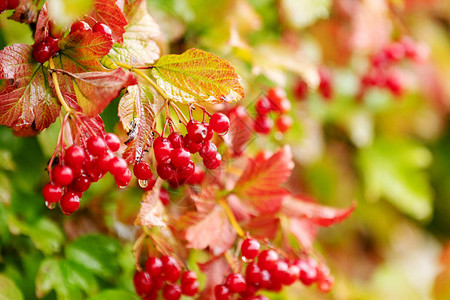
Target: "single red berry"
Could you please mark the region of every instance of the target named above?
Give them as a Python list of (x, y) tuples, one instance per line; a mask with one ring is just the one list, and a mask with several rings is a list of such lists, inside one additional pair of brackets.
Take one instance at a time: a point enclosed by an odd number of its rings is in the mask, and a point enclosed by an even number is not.
[(133, 281), (136, 292), (138, 295), (143, 296), (147, 294), (151, 291), (152, 287), (152, 279), (149, 273), (145, 271), (139, 271), (134, 274)]
[(153, 174), (152, 175), (151, 169), (148, 163), (143, 161), (136, 163), (133, 168), (133, 172), (136, 177), (137, 178), (141, 180), (147, 180), (151, 178)]
[(119, 176), (123, 174), (126, 170), (128, 167), (127, 163), (124, 159), (120, 157), (115, 156), (110, 160), (109, 165), (109, 172), (114, 176)]
[(184, 136), (184, 146), (189, 152), (193, 154), (198, 152), (202, 146), (202, 143), (197, 143), (191, 140), (189, 135), (188, 134)]
[(87, 141), (87, 149), (91, 155), (92, 154), (94, 156), (99, 156), (105, 152), (107, 148), (107, 146), (105, 141), (103, 138), (96, 136), (91, 136)]
[(58, 44), (58, 41), (59, 39), (48, 36), (48, 37), (44, 38), (46, 39), (44, 40), (47, 45), (49, 45), (52, 53), (52, 56), (61, 49), (59, 48)]
[(170, 159), (172, 151), (173, 151), (173, 147), (168, 139), (162, 137), (158, 137), (154, 140), (153, 147), (154, 153), (156, 161), (159, 163), (166, 163)]
[[(157, 300), (159, 299), (158, 295), (159, 297), (158, 293), (160, 289), (153, 288), (149, 293), (150, 294), (145, 295), (143, 298), (143, 300)], [(153, 285), (154, 287), (154, 284)]]
[(333, 94), (332, 79), (331, 74), (329, 70), (324, 68), (320, 68), (322, 69), (319, 69), (319, 75), (320, 81), (318, 89), (320, 93), (324, 98), (328, 100), (332, 98)]
[(200, 123), (196, 121), (191, 120), (187, 125), (187, 131), (191, 140), (196, 143), (202, 143), (207, 135), (207, 129)]
[(225, 134), (229, 130), (230, 124), (229, 118), (224, 114), (222, 113), (216, 113), (211, 116), (210, 122), (209, 124), (212, 130), (219, 134)]
[(163, 204), (165, 206), (167, 206), (170, 202), (170, 197), (168, 191), (163, 187), (161, 187), (159, 196), (160, 200)]
[(203, 122), (202, 125), (206, 128), (207, 132), (207, 134), (203, 142), (205, 142), (209, 141), (213, 138), (214, 132), (211, 126), (210, 125), (210, 124)]
[(71, 189), (75, 192), (84, 192), (88, 190), (91, 184), (91, 181), (87, 174), (81, 174), (80, 176), (74, 179), (70, 185)]
[(384, 50), (386, 57), (390, 60), (394, 62), (396, 62), (404, 58), (405, 56), (405, 48), (403, 44), (399, 42), (394, 42), (387, 46)]
[(293, 121), (291, 117), (287, 115), (282, 115), (276, 119), (276, 126), (278, 130), (282, 133), (284, 133), (289, 130), (292, 126), (293, 125)]
[(112, 133), (107, 133), (104, 138), (105, 141), (109, 149), (114, 152), (118, 151), (120, 148), (120, 140), (117, 135), (116, 135)]
[(38, 43), (33, 45), (32, 55), (35, 60), (40, 63), (43, 63), (49, 60), (53, 55), (53, 53), (51, 47), (44, 41), (42, 41)]
[(62, 190), (61, 186), (53, 183), (46, 183), (48, 184), (44, 185), (42, 193), (43, 193), (44, 200), (50, 203), (55, 203), (59, 201), (61, 199), (62, 195)]
[(304, 80), (300, 79), (295, 83), (294, 88), (294, 92), (293, 90), (294, 95), (298, 100), (302, 100), (306, 99), (308, 92), (308, 86), (306, 82)]
[(275, 269), (276, 265), (277, 260), (278, 262), (279, 257), (277, 253), (273, 250), (271, 249), (267, 249), (269, 250), (263, 250), (258, 256), (258, 265), (261, 269), (270, 271)]
[(199, 282), (196, 280), (184, 284), (183, 283), (181, 287), (182, 289), (182, 294), (188, 296), (194, 296), (198, 293), (199, 287)]
[(84, 21), (78, 21), (74, 23), (73, 23), (70, 29), (70, 33), (73, 33), (77, 31), (86, 32), (92, 32), (92, 30), (88, 23)]
[(103, 171), (108, 171), (110, 167), (111, 160), (115, 157), (111, 152), (107, 151), (100, 155), (95, 161), (97, 167)]
[(284, 113), (290, 110), (291, 106), (290, 101), (287, 99), (285, 91), (282, 88), (278, 87), (274, 87), (270, 89), (269, 89), (267, 93), (267, 97), (270, 101), (271, 105), (271, 109), (272, 111)]
[(156, 179), (155, 175), (152, 174), (151, 178), (145, 181), (138, 180), (138, 183), (139, 187), (145, 191), (149, 191), (152, 190), (156, 182), (157, 177)]
[(82, 166), (86, 156), (85, 152), (82, 147), (75, 145), (73, 145), (68, 148), (67, 148), (65, 153), (64, 160), (65, 164), (72, 167), (73, 168), (77, 168)]
[(99, 22), (92, 27), (92, 31), (95, 32), (101, 33), (109, 37), (112, 37), (112, 31), (110, 27), (103, 23)]
[(294, 264), (296, 264), (300, 269), (299, 280), (305, 285), (310, 285), (316, 281), (317, 281), (317, 263), (314, 259), (310, 258), (305, 258), (307, 259), (302, 259), (295, 262)]
[(84, 163), (84, 171), (89, 177), (92, 181), (92, 182), (96, 182), (100, 179), (105, 175), (105, 171), (104, 171), (97, 166), (97, 162), (93, 160), (91, 160)]
[(146, 270), (152, 277), (156, 277), (161, 275), (163, 271), (163, 264), (161, 260), (157, 257), (149, 257), (146, 262), (145, 265)]
[(156, 290), (161, 290), (163, 287), (165, 283), (165, 279), (161, 276), (157, 276), (159, 277), (153, 277), (152, 280), (153, 284), (153, 288)]
[(162, 256), (161, 260), (163, 264), (164, 278), (168, 281), (172, 282), (176, 282), (180, 276), (181, 272), (181, 269), (177, 261), (174, 257), (170, 256)]
[(6, 1), (7, 3), (7, 10), (11, 10), (17, 8), (19, 4), (20, 0), (8, 0)]
[(247, 285), (247, 289), (243, 292), (239, 293), (239, 294), (242, 298), (243, 299), (247, 300), (252, 298), (258, 290), (260, 288), (254, 285)]
[(320, 278), (319, 279), (317, 282), (317, 286), (318, 290), (324, 293), (326, 293), (330, 292), (333, 286), (334, 282), (334, 277), (330, 275)]
[(245, 272), (246, 281), (251, 284), (256, 284), (254, 285), (260, 284), (260, 283), (262, 279), (262, 275), (261, 270), (258, 265), (254, 262), (248, 264)]
[(241, 248), (241, 252), (243, 257), (248, 260), (251, 259), (253, 259), (258, 256), (260, 248), (260, 244), (257, 240), (253, 239), (245, 239), (242, 244)]
[(240, 293), (245, 291), (247, 287), (246, 281), (242, 274), (238, 273), (232, 273), (227, 276), (226, 281), (226, 285), (231, 292), (234, 293)]
[(282, 283), (285, 277), (286, 279), (289, 275), (289, 271), (288, 273), (289, 267), (289, 266), (287, 262), (283, 260), (277, 260), (275, 264), (275, 268), (271, 271), (272, 279), (272, 281), (278, 282)]
[(195, 184), (200, 184), (203, 182), (204, 176), (205, 174), (203, 169), (199, 166), (195, 165), (195, 169), (193, 173), (187, 178), (186, 183), (194, 185)]
[(197, 281), (198, 278), (196, 273), (193, 271), (189, 271), (191, 270), (187, 271), (186, 271), (182, 274), (180, 283), (182, 284), (180, 285), (186, 285), (194, 281)]
[(273, 120), (264, 115), (258, 115), (254, 122), (254, 130), (259, 133), (264, 134), (264, 135), (269, 134), (273, 126)]
[(0, 13), (2, 13), (6, 10), (8, 6), (8, 2), (3, 0), (4, 1), (0, 1)]
[(269, 114), (272, 109), (272, 106), (270, 101), (267, 97), (263, 96), (256, 102), (255, 107), (256, 112), (260, 115), (265, 115)]
[(172, 151), (171, 158), (171, 163), (173, 167), (177, 169), (181, 169), (185, 167), (189, 164), (191, 155), (189, 151), (183, 148), (177, 148)]
[(290, 285), (294, 283), (298, 278), (299, 280), (300, 273), (300, 269), (298, 265), (292, 264), (291, 266), (290, 264), (288, 271), (288, 275), (284, 278), (282, 280), (282, 284), (285, 285)]
[(217, 152), (217, 148), (215, 144), (213, 142), (209, 141), (203, 143), (202, 146), (199, 151), (200, 156), (204, 159), (210, 160), (215, 158)]
[(122, 174), (116, 175), (114, 176), (116, 183), (116, 184), (119, 188), (123, 188), (128, 185), (131, 180), (132, 174), (131, 170), (127, 168)]
[(396, 76), (392, 74), (388, 76), (387, 75), (386, 81), (385, 83), (387, 88), (391, 91), (391, 93), (398, 97), (402, 95), (403, 89), (402, 85), (400, 81), (397, 76)]
[(216, 285), (214, 289), (215, 299), (218, 300), (229, 300), (231, 294), (229, 288), (224, 285)]
[(73, 172), (71, 168), (67, 166), (57, 165), (52, 169), (52, 178), (55, 183), (61, 186), (65, 186), (69, 185), (72, 181), (74, 176), (73, 177)]
[(180, 299), (182, 291), (180, 286), (176, 284), (166, 284), (163, 289), (162, 294), (164, 299), (167, 300), (176, 300)]
[(69, 215), (71, 214), (79, 208), (80, 204), (80, 198), (76, 193), (72, 192), (66, 192), (62, 197), (60, 201), (60, 205), (62, 210), (64, 214)]
[(159, 163), (157, 167), (157, 173), (160, 178), (164, 180), (168, 180), (174, 177), (176, 173), (175, 172), (175, 171), (171, 165), (172, 164), (166, 163)]
[(170, 142), (173, 148), (179, 148), (183, 147), (183, 138), (180, 133), (176, 132), (172, 132), (168, 137), (168, 139)]
[(282, 283), (279, 281), (273, 280), (273, 277), (270, 284), (271, 285), (267, 288), (269, 291), (280, 292), (282, 289)]
[(206, 168), (211, 169), (215, 169), (219, 167), (221, 163), (222, 157), (220, 153), (216, 153), (215, 157), (211, 159), (203, 159), (203, 163)]
[(263, 289), (267, 289), (272, 285), (272, 281), (270, 272), (267, 270), (261, 270), (261, 279), (260, 284), (259, 286)]

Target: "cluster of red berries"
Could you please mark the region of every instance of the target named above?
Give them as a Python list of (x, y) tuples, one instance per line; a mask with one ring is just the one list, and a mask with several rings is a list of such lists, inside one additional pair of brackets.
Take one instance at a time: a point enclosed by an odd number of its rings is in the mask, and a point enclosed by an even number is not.
[(20, 0), (3, 0), (1, 1), (0, 2), (0, 13), (2, 13), (7, 10), (11, 10), (16, 9), (20, 2)]
[(224, 284), (217, 285), (215, 288), (215, 294), (216, 300), (229, 300), (232, 294), (239, 294), (242, 300), (259, 300), (268, 299), (261, 295), (254, 295), (260, 290), (280, 291), (284, 285), (290, 285), (299, 280), (304, 284), (308, 286), (317, 281), (319, 291), (330, 292), (334, 280), (326, 266), (318, 263), (313, 258), (299, 259), (292, 261), (281, 258), (275, 250), (269, 249), (261, 251), (261, 245), (256, 239), (245, 239), (241, 246), (241, 255), (244, 261), (249, 263), (246, 267), (245, 272), (245, 276), (240, 273), (232, 273), (227, 276)]
[(131, 178), (131, 173), (126, 162), (123, 158), (116, 156), (113, 152), (119, 151), (120, 145), (120, 141), (118, 137), (112, 133), (108, 133), (103, 138), (96, 136), (91, 136), (86, 142), (85, 149), (77, 145), (72, 145), (65, 150), (64, 156), (59, 158), (57, 163), (51, 170), (51, 182), (47, 184), (43, 188), (43, 194), (47, 207), (52, 208), (59, 202), (62, 210), (64, 214), (69, 215), (78, 209), (80, 204), (80, 199), (83, 193), (88, 190), (92, 182), (96, 182), (108, 172), (114, 176), (116, 183), (119, 187), (125, 187), (129, 182)]
[[(166, 180), (173, 186), (178, 186), (184, 183), (195, 184), (201, 183), (204, 175), (202, 170), (196, 166), (194, 162), (191, 158), (191, 154), (198, 153), (203, 160), (203, 165), (209, 169), (215, 169), (220, 166), (222, 159), (221, 155), (217, 150), (217, 146), (211, 141), (214, 132), (220, 134), (224, 134), (228, 131), (230, 124), (228, 117), (221, 113), (216, 113), (210, 116), (209, 123), (192, 120), (186, 124), (187, 133), (184, 137), (178, 132), (173, 131), (167, 138), (160, 136), (155, 139), (153, 143), (153, 148), (155, 159), (157, 163), (157, 173), (161, 179)], [(135, 165), (136, 169), (135, 174), (138, 179), (145, 180), (150, 176), (148, 164), (142, 162)], [(140, 169), (145, 169), (145, 176), (140, 176), (142, 175)]]
[(425, 45), (415, 43), (410, 37), (404, 37), (398, 41), (390, 43), (382, 49), (371, 58), (371, 64), (366, 74), (361, 77), (360, 93), (357, 97), (361, 98), (367, 90), (372, 87), (384, 88), (390, 91), (395, 96), (401, 96), (403, 89), (402, 82), (393, 68), (396, 64), (405, 59), (408, 59), (415, 62), (421, 62), (427, 59), (428, 51)]
[(196, 273), (192, 271), (186, 271), (181, 274), (182, 270), (175, 258), (171, 256), (162, 256), (161, 258), (155, 257), (149, 257), (145, 264), (145, 270), (139, 271), (135, 273), (133, 280), (136, 292), (140, 296), (145, 300), (149, 300), (158, 299), (158, 294), (161, 289), (162, 291), (162, 297), (166, 300), (178, 300), (183, 295), (193, 297), (198, 293), (199, 288), (199, 284)]
[[(333, 91), (332, 76), (330, 70), (324, 67), (318, 69), (319, 81), (318, 91), (322, 96), (326, 100), (330, 100), (333, 96)], [(307, 82), (300, 78), (294, 83), (293, 95), (299, 100), (306, 100), (308, 93), (308, 87)]]
[(264, 135), (269, 134), (272, 129), (274, 125), (273, 121), (270, 117), (269, 113), (274, 112), (277, 114), (277, 118), (275, 122), (277, 128), (280, 132), (284, 133), (292, 127), (293, 121), (291, 117), (286, 114), (291, 108), (291, 103), (287, 98), (284, 90), (278, 87), (275, 87), (268, 90), (267, 95), (260, 98), (255, 104), (255, 108), (257, 115), (254, 121), (254, 130), (259, 133)]
[[(60, 49), (58, 43), (60, 35), (56, 33), (56, 36), (48, 36), (43, 40), (33, 45), (33, 52), (32, 50), (33, 57), (37, 62), (42, 63), (46, 62), (52, 57), (57, 54)], [(78, 21), (73, 23), (70, 29), (70, 34), (78, 31), (85, 32), (97, 32), (111, 37), (112, 33), (111, 29), (106, 25), (102, 23), (98, 22), (91, 28), (87, 22), (83, 21)]]

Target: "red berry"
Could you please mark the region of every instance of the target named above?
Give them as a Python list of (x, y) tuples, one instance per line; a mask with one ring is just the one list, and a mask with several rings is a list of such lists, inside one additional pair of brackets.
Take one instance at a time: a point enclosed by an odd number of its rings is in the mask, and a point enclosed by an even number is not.
[(84, 170), (85, 172), (90, 178), (93, 182), (97, 182), (98, 180), (104, 176), (105, 172), (97, 166), (97, 162), (95, 161), (86, 161), (84, 165)]
[(216, 285), (214, 289), (215, 299), (218, 300), (229, 300), (230, 298), (230, 290), (224, 285)]
[(161, 258), (162, 264), (163, 262), (164, 277), (167, 281), (174, 282), (176, 282), (180, 276), (181, 272), (181, 269), (177, 261), (174, 257), (170, 256), (164, 256)]
[(159, 277), (153, 277), (152, 280), (154, 290), (161, 290), (163, 288), (165, 281), (165, 279), (161, 276), (157, 276)]
[(230, 126), (230, 122), (228, 117), (225, 114), (221, 113), (216, 113), (211, 116), (211, 117), (209, 125), (213, 131), (217, 132), (219, 134), (226, 134)]
[(76, 193), (72, 192), (67, 192), (62, 197), (60, 201), (60, 205), (62, 210), (64, 214), (69, 215), (71, 214), (79, 208), (80, 204), (80, 198)]
[(205, 173), (204, 172), (202, 168), (198, 166), (195, 166), (195, 169), (192, 175), (188, 177), (186, 182), (193, 185), (196, 184), (201, 184), (203, 181)]
[(168, 137), (168, 139), (170, 142), (173, 148), (179, 148), (183, 147), (183, 137), (177, 132), (172, 132)]
[(77, 168), (82, 166), (86, 156), (85, 152), (81, 147), (76, 145), (73, 145), (68, 148), (67, 149), (65, 153), (64, 160), (65, 164), (72, 167), (73, 168)]
[(298, 278), (299, 280), (300, 272), (300, 267), (294, 264), (292, 265), (290, 265), (288, 271), (288, 275), (284, 278), (282, 279), (282, 283), (285, 285), (290, 285), (294, 283)]
[(73, 32), (79, 31), (84, 32), (84, 31), (88, 32), (92, 32), (92, 30), (88, 23), (87, 23), (84, 21), (78, 21), (74, 23), (73, 23), (70, 29), (70, 33), (75, 33)]
[(278, 130), (282, 133), (284, 133), (290, 129), (292, 127), (293, 121), (291, 117), (287, 115), (283, 115), (279, 117), (278, 117), (276, 121), (276, 126)]
[(72, 181), (74, 176), (73, 177), (73, 172), (71, 168), (67, 166), (57, 165), (53, 168), (52, 173), (52, 178), (55, 183), (61, 186), (65, 186), (69, 185)]
[(198, 278), (196, 273), (193, 271), (186, 271), (182, 274), (181, 281), (181, 285), (186, 285), (194, 281), (197, 281)]
[(331, 74), (329, 70), (324, 68), (320, 68), (322, 69), (319, 69), (319, 73), (320, 81), (318, 89), (322, 96), (326, 99), (331, 99), (332, 97), (333, 92), (332, 85), (332, 81)]
[(95, 160), (97, 167), (103, 171), (108, 171), (110, 167), (111, 160), (115, 157), (112, 153), (108, 151), (102, 154)]
[(133, 172), (136, 177), (137, 178), (141, 180), (147, 180), (151, 178), (153, 174), (152, 174), (150, 166), (149, 167), (148, 163), (142, 161), (137, 163), (136, 163), (133, 168)]
[(254, 122), (254, 130), (259, 133), (264, 134), (264, 135), (269, 134), (273, 126), (273, 120), (264, 115), (258, 115)]
[(191, 140), (189, 135), (185, 135), (184, 140), (184, 146), (189, 152), (193, 154), (198, 152), (202, 146), (202, 143), (195, 143), (195, 142)]
[(283, 260), (278, 260), (275, 264), (275, 268), (271, 271), (272, 279), (272, 281), (283, 283), (284, 278), (286, 278), (289, 276), (288, 269), (289, 271), (289, 267), (288, 263)]
[(76, 192), (81, 192), (81, 193), (86, 191), (89, 189), (91, 182), (90, 178), (86, 175), (88, 174), (81, 174), (81, 175), (73, 180), (70, 186), (73, 191)]
[(180, 286), (175, 284), (166, 284), (163, 289), (162, 294), (164, 299), (167, 300), (176, 300), (180, 299), (182, 290)]
[(272, 111), (284, 113), (290, 110), (291, 106), (290, 101), (286, 98), (286, 94), (284, 90), (279, 87), (276, 87), (269, 89), (267, 93), (267, 97), (270, 101), (271, 105), (271, 109)]
[(221, 163), (222, 157), (220, 153), (216, 153), (214, 158), (210, 159), (203, 159), (203, 163), (206, 168), (211, 169), (215, 169), (219, 167)]
[(43, 63), (49, 60), (53, 55), (51, 47), (44, 41), (42, 41), (38, 43), (33, 45), (32, 55), (35, 60), (40, 63)]
[(217, 148), (215, 144), (213, 142), (209, 141), (203, 143), (202, 146), (199, 151), (200, 156), (204, 159), (210, 160), (215, 158), (215, 157), (217, 153)]
[(256, 112), (260, 115), (265, 115), (269, 114), (272, 108), (270, 100), (267, 97), (263, 96), (256, 102), (255, 107)]
[(126, 161), (123, 158), (115, 156), (110, 160), (109, 165), (109, 172), (114, 176), (119, 176), (123, 174), (126, 170), (128, 166)]
[(386, 57), (390, 60), (396, 62), (404, 58), (405, 56), (405, 48), (403, 44), (398, 42), (394, 42), (387, 46), (384, 50)]
[(7, 9), (8, 3), (7, 1), (3, 0), (1, 1), (0, 2), (0, 13), (2, 13)]
[(173, 150), (173, 147), (168, 139), (160, 137), (159, 137), (154, 140), (153, 146), (155, 158), (158, 163), (163, 163), (167, 162), (170, 158), (171, 154)]
[(160, 200), (163, 204), (165, 206), (167, 206), (170, 202), (170, 197), (168, 192), (166, 188), (161, 187), (159, 196)]
[(116, 183), (116, 185), (120, 188), (122, 188), (128, 185), (130, 181), (132, 176), (132, 172), (127, 168), (122, 174), (116, 175), (114, 176)]
[(191, 140), (196, 143), (202, 143), (207, 135), (207, 129), (203, 125), (196, 121), (191, 120), (187, 125), (187, 131)]
[(203, 122), (202, 124), (207, 130), (207, 134), (204, 140), (204, 142), (210, 141), (213, 137), (214, 132), (211, 126), (210, 125), (210, 124)]
[(112, 36), (112, 31), (110, 27), (103, 23), (97, 22), (92, 28), (93, 32), (96, 32), (101, 33), (110, 37)]
[(103, 154), (106, 150), (107, 146), (105, 141), (103, 138), (96, 136), (91, 136), (87, 141), (87, 149), (91, 155), (92, 154), (94, 156), (99, 156)]
[(262, 275), (261, 270), (257, 264), (253, 262), (249, 264), (248, 265), (245, 272), (246, 280), (248, 283), (253, 284), (258, 284), (260, 283), (262, 279)]
[(231, 292), (234, 293), (240, 293), (245, 291), (247, 287), (246, 281), (242, 274), (238, 273), (232, 273), (227, 276), (226, 281), (226, 285)]
[(20, 0), (8, 0), (6, 1), (7, 3), (7, 10), (11, 10), (17, 8), (19, 4)]
[(308, 259), (303, 259), (295, 262), (295, 263), (300, 269), (300, 273), (299, 278), (302, 283), (306, 285), (310, 285), (316, 281), (317, 281), (317, 263), (315, 260), (311, 258), (306, 258)]
[(146, 270), (152, 277), (156, 277), (161, 275), (163, 271), (163, 264), (161, 260), (157, 257), (149, 257), (146, 262), (145, 265)]
[(300, 79), (295, 83), (293, 94), (294, 92), (294, 96), (299, 100), (303, 100), (306, 99), (308, 92), (308, 86), (306, 82), (304, 80)]
[(257, 240), (251, 239), (247, 239), (243, 241), (241, 248), (241, 252), (243, 257), (248, 260), (250, 259), (254, 259), (257, 255), (258, 256), (260, 248), (260, 244)]
[(49, 45), (50, 48), (52, 53), (52, 56), (61, 49), (59, 48), (58, 43), (58, 39), (48, 36), (48, 37), (44, 38), (46, 39), (44, 40), (47, 45)]
[(166, 180), (168, 180), (174, 177), (176, 173), (175, 172), (175, 171), (171, 165), (172, 164), (166, 163), (159, 163), (157, 167), (157, 173), (161, 179)]
[(152, 287), (152, 279), (149, 273), (148, 273), (144, 271), (140, 271), (136, 272), (133, 278), (133, 280), (134, 286), (138, 295), (143, 296), (147, 294), (151, 291)]
[(182, 294), (186, 295), (187, 296), (194, 296), (198, 293), (199, 287), (199, 283), (196, 279), (195, 281), (193, 281), (181, 286), (182, 290)]
[(59, 201), (61, 199), (62, 195), (62, 190), (61, 186), (58, 185), (53, 183), (46, 183), (48, 184), (44, 185), (42, 193), (43, 193), (44, 200), (50, 203), (55, 203)]
[(189, 164), (191, 155), (189, 151), (183, 148), (177, 148), (172, 151), (171, 158), (171, 165), (177, 169), (181, 169), (185, 167)]
[(261, 276), (260, 287), (264, 289), (265, 289), (269, 288), (272, 284), (272, 281), (270, 272), (267, 270), (261, 270)]
[(279, 258), (277, 253), (273, 250), (271, 249), (261, 251), (258, 257), (258, 265), (261, 269), (270, 271), (275, 269), (276, 267), (276, 262), (277, 262)]
[(334, 282), (334, 277), (330, 275), (328, 275), (328, 276), (320, 278), (319, 279), (317, 282), (317, 287), (319, 290), (320, 291), (326, 293), (330, 292), (333, 286)]
[(156, 182), (156, 178), (157, 179), (152, 173), (152, 177), (145, 181), (142, 181), (138, 180), (138, 183), (139, 187), (145, 191), (149, 191), (152, 190)]
[(399, 95), (400, 97), (403, 91), (403, 88), (401, 83), (397, 76), (390, 74), (386, 79), (385, 83), (387, 87), (391, 92), (393, 94), (398, 97)]
[(107, 133), (104, 138), (105, 141), (109, 149), (114, 152), (118, 151), (120, 148), (120, 139), (115, 134), (111, 133)]

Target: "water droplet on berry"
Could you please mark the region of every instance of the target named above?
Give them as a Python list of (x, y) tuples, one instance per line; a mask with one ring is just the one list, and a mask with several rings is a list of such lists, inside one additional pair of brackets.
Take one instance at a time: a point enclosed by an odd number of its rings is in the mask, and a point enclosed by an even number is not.
[(125, 189), (126, 188), (126, 184), (125, 186), (118, 185), (118, 188), (121, 189)]
[(46, 207), (52, 210), (56, 208), (56, 204), (55, 202), (51, 202), (45, 201), (45, 205), (48, 206)]
[(148, 180), (144, 180), (138, 179), (138, 183), (141, 189), (142, 188), (146, 188), (148, 185)]

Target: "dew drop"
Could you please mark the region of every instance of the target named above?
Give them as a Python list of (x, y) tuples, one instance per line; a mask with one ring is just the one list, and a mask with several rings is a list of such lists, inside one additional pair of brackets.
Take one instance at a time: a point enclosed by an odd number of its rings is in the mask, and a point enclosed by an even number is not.
[(121, 189), (125, 189), (126, 187), (127, 186), (122, 186), (118, 185), (118, 188)]
[(56, 205), (56, 203), (52, 202), (45, 201), (45, 205), (50, 209), (52, 210), (55, 209)]
[(138, 182), (139, 186), (144, 189), (145, 188), (148, 186), (148, 180), (143, 180), (139, 179)]

